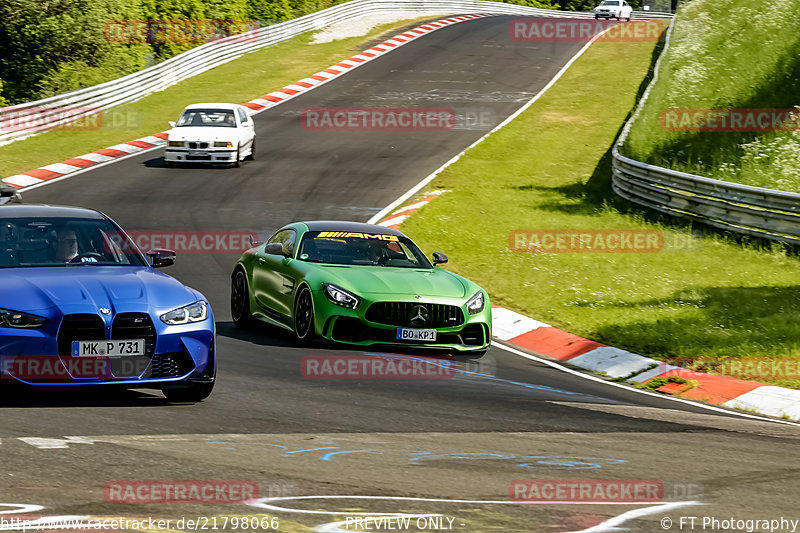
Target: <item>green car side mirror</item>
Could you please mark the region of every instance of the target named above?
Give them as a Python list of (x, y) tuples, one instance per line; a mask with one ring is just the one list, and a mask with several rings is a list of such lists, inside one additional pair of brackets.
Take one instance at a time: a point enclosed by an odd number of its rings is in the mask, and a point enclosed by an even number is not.
[(265, 253), (272, 255), (276, 255), (287, 256), (282, 243), (269, 243), (265, 245)]

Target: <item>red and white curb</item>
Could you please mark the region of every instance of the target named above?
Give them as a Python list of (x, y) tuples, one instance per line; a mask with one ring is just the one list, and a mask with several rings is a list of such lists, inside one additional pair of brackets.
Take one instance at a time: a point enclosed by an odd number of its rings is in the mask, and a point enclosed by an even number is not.
[[(698, 382), (696, 386), (689, 388), (679, 383), (668, 383), (655, 390), (686, 399), (703, 401), (715, 405), (752, 411), (771, 416), (800, 420), (800, 391), (717, 375), (697, 372), (676, 366), (577, 336), (511, 310), (492, 305), (493, 339), (529, 351), (584, 369), (603, 374), (611, 378), (622, 378), (630, 384), (644, 384), (655, 378), (679, 377), (689, 381)], [(422, 198), (400, 208), (383, 218), (378, 224), (395, 229), (413, 214), (446, 191), (436, 190), (422, 194)]]
[(718, 375), (702, 373), (675, 366), (577, 336), (502, 307), (492, 307), (493, 335), (497, 340), (585, 369), (602, 373), (613, 378), (623, 378), (627, 383), (638, 384), (645, 383), (657, 377), (678, 377), (697, 382), (697, 386), (686, 389), (678, 383), (669, 383), (655, 390), (692, 400), (698, 400), (724, 407), (743, 409), (771, 416), (800, 420), (800, 390), (789, 389)]
[(379, 225), (394, 229), (398, 229), (399, 225), (418, 210), (442, 194), (450, 191), (444, 190), (435, 190), (424, 194), (423, 198), (403, 207), (392, 213), (383, 220), (378, 223)]
[[(491, 13), (456, 16), (425, 24), (396, 36), (363, 52), (357, 54), (315, 74), (244, 104), (249, 109), (251, 114), (256, 114), (286, 101), (340, 76), (426, 34), (457, 23), (493, 16)], [(52, 164), (5, 178), (2, 181), (18, 189), (39, 185), (51, 180), (84, 170), (99, 164), (164, 146), (166, 142), (167, 132), (162, 132), (139, 139), (123, 143), (57, 163)]]

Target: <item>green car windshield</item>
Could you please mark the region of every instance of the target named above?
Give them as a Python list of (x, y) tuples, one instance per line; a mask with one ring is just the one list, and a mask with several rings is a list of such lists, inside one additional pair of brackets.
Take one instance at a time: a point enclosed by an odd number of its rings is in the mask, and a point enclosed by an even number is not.
[(356, 265), (429, 269), (433, 267), (426, 257), (412, 241), (403, 236), (365, 233), (332, 231), (306, 232), (302, 238), (297, 258), (304, 261), (341, 265)]

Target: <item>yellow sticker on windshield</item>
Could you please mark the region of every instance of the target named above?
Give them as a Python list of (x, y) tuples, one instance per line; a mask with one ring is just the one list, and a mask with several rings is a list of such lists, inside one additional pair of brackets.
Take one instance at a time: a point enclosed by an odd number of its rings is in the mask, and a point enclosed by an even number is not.
[(342, 232), (324, 231), (319, 233), (318, 238), (350, 238), (373, 239), (395, 242), (399, 241), (398, 236), (385, 234), (375, 234), (356, 232)]

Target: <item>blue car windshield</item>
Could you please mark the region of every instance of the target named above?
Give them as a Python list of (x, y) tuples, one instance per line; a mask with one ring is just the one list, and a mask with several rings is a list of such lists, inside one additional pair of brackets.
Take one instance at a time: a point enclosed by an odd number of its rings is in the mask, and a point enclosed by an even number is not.
[(373, 266), (429, 269), (433, 267), (426, 257), (411, 240), (403, 236), (364, 233), (324, 231), (320, 232), (307, 232), (303, 236), (297, 258), (304, 261), (342, 265), (362, 265)]
[(147, 266), (131, 239), (107, 219), (54, 217), (3, 218), (0, 211), (0, 268), (68, 266)]

